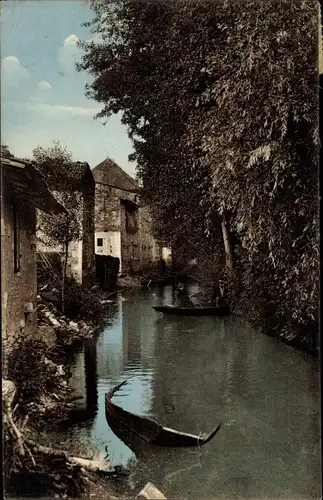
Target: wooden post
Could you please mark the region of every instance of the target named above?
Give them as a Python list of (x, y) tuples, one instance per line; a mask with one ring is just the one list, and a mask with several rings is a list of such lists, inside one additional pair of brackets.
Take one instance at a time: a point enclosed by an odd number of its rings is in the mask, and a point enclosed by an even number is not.
[(61, 298), (61, 311), (64, 315), (65, 309), (65, 289), (66, 281), (67, 267), (68, 253), (69, 245), (68, 238), (66, 235), (65, 244), (64, 254), (63, 273), (62, 279)]
[(233, 269), (233, 262), (232, 251), (229, 238), (229, 234), (226, 225), (224, 221), (221, 222), (221, 223), (223, 239), (225, 252), (226, 260), (226, 265), (229, 269)]

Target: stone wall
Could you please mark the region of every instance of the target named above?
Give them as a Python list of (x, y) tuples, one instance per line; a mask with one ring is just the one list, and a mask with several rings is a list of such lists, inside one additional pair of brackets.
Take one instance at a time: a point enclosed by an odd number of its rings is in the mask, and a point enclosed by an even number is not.
[(19, 200), (15, 202), (19, 231), (20, 243), (18, 251), (20, 255), (20, 270), (15, 273), (14, 262), (14, 214), (13, 203), (8, 190), (4, 184), (3, 189), (1, 221), (1, 272), (2, 294), (2, 334), (4, 344), (9, 347), (16, 340), (23, 330), (24, 335), (36, 333), (37, 318), (36, 313), (37, 291), (36, 252), (36, 212), (34, 207)]
[(138, 208), (135, 204), (127, 202), (126, 200), (121, 200), (121, 250), (122, 272), (127, 273), (138, 272), (140, 269), (140, 229), (139, 212)]
[(120, 234), (121, 224), (120, 199), (116, 194), (115, 190), (102, 184), (96, 183), (95, 188), (95, 255), (109, 255), (119, 258), (121, 264), (121, 232)]
[[(95, 188), (95, 253), (98, 255), (111, 255), (120, 259), (120, 272), (125, 273), (137, 272), (145, 268), (157, 267), (159, 262), (162, 257), (162, 249), (160, 245), (153, 236), (151, 230), (151, 219), (148, 211), (146, 207), (140, 207), (140, 196), (136, 193), (111, 187), (97, 182)], [(98, 244), (99, 239), (100, 247)]]
[(103, 233), (111, 231), (120, 231), (121, 220), (120, 207), (120, 199), (114, 189), (113, 189), (101, 184), (96, 184), (95, 189), (95, 233)]
[[(128, 272), (140, 270), (140, 253), (139, 230), (138, 210), (135, 209), (138, 196), (134, 193), (96, 183), (95, 194), (95, 253), (99, 255), (111, 255), (120, 259), (120, 272)], [(98, 246), (98, 239), (102, 240), (102, 245)]]

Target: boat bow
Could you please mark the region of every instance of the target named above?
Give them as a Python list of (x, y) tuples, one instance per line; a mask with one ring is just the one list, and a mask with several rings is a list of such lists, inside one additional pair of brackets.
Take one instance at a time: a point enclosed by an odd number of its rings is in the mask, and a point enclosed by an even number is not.
[(221, 426), (221, 422), (209, 435), (197, 435), (181, 432), (171, 428), (165, 427), (151, 419), (133, 414), (113, 403), (110, 398), (128, 381), (124, 381), (115, 387), (105, 395), (105, 410), (107, 422), (111, 423), (110, 428), (117, 434), (114, 430), (119, 427), (123, 432), (128, 432), (133, 434), (150, 444), (161, 446), (184, 447), (188, 447), (201, 446), (209, 442), (217, 433)]

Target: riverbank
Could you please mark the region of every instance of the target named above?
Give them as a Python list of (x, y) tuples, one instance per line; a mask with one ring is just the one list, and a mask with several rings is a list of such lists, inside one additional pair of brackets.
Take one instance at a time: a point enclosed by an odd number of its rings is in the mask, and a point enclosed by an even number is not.
[[(263, 319), (261, 322), (257, 316), (256, 320), (251, 313), (246, 310), (245, 304), (242, 304), (238, 301), (232, 304), (232, 313), (247, 323), (252, 328), (258, 329), (261, 334), (269, 336), (287, 347), (296, 349), (306, 353), (316, 358), (319, 357), (319, 346), (313, 340), (318, 337), (318, 333), (309, 328), (307, 334), (302, 336), (288, 330), (289, 334), (284, 331), (284, 326), (282, 326), (282, 331), (278, 333), (277, 328), (273, 329), (270, 319)], [(164, 284), (162, 275), (156, 273), (154, 274), (147, 274), (141, 277), (125, 275), (118, 279), (118, 287), (119, 291), (124, 291), (146, 287), (151, 287), (156, 285), (163, 286), (167, 286), (167, 280), (171, 282), (171, 278), (175, 281), (176, 277), (170, 275), (166, 276)], [(204, 296), (208, 304), (212, 294), (212, 287), (208, 284), (203, 292), (203, 284), (197, 281), (193, 274), (185, 273), (178, 273), (178, 279), (183, 282), (190, 283), (196, 283), (201, 289), (200, 296)]]
[[(131, 475), (123, 480), (129, 488), (128, 498), (134, 498), (147, 481), (151, 481), (169, 498), (193, 498), (210, 499), (215, 492), (219, 500), (237, 495), (256, 498), (260, 489), (267, 498), (287, 496), (291, 498), (305, 497), (303, 491), (316, 492), (319, 436), (316, 430), (318, 419), (317, 363), (299, 351), (285, 346), (247, 326), (245, 322), (233, 315), (225, 318), (202, 317), (167, 318), (154, 311), (153, 306), (167, 304), (172, 300), (172, 286), (158, 289), (139, 289), (123, 294), (126, 300), (119, 300), (111, 312), (112, 319), (100, 333), (95, 341), (87, 342), (77, 354), (72, 368), (76, 391), (80, 388), (84, 397), (73, 417), (48, 432), (48, 439), (64, 447), (77, 442), (88, 443), (90, 448), (103, 457), (108, 452), (111, 460), (129, 469)], [(221, 420), (223, 426), (213, 441), (198, 450), (148, 447), (133, 443), (133, 449), (115, 435), (104, 417), (104, 393), (125, 380), (129, 381), (115, 397), (116, 404), (135, 414), (152, 418), (166, 426), (190, 433), (210, 432)], [(197, 287), (190, 286), (188, 292), (193, 294)], [(245, 490), (241, 485), (242, 478), (246, 478)], [(275, 472), (269, 476), (265, 473), (269, 468)]]
[(260, 321), (253, 318), (246, 310), (241, 308), (241, 306), (238, 302), (233, 309), (232, 313), (247, 323), (247, 325), (258, 330), (260, 335), (265, 335), (274, 339), (279, 343), (287, 347), (301, 351), (315, 358), (318, 358), (320, 353), (319, 342), (319, 333), (315, 327), (310, 326), (309, 325), (307, 335), (298, 335), (296, 327), (294, 332), (285, 333), (283, 324), (280, 332), (277, 327), (272, 325), (269, 318), (265, 318)]
[(41, 439), (41, 429), (45, 428), (48, 422), (58, 422), (67, 417), (74, 405), (72, 392), (69, 386), (70, 368), (70, 355), (77, 345), (93, 337), (101, 326), (111, 301), (110, 294), (102, 292), (95, 286), (88, 290), (71, 282), (65, 308), (71, 315), (63, 314), (59, 309), (59, 291), (48, 283), (40, 288), (38, 295), (38, 327), (35, 335), (27, 337), (22, 334), (12, 346), (6, 349), (5, 363), (6, 369), (4, 374), (3, 387), (10, 386), (13, 394), (10, 405), (6, 404), (5, 449), (5, 475), (7, 492), (15, 495), (25, 496), (28, 483), (34, 496), (47, 494), (65, 498), (72, 496), (88, 498), (89, 493), (105, 487), (105, 498), (116, 498), (112, 495), (113, 489), (106, 480), (100, 481), (99, 474), (109, 479), (118, 477), (118, 473), (113, 464), (98, 459), (83, 449), (80, 457), (75, 449), (60, 449)]
[[(18, 429), (27, 431), (28, 446), (36, 462), (36, 471), (30, 457), (24, 458), (15, 478), (16, 483), (26, 484), (25, 478), (32, 478), (37, 483), (36, 476), (42, 474), (41, 481), (46, 483), (51, 495), (75, 495), (81, 498), (89, 498), (91, 493), (96, 498), (108, 500), (123, 499), (122, 490), (126, 488), (127, 478), (125, 471), (118, 469), (118, 460), (122, 463), (112, 446), (109, 452), (116, 462), (111, 464), (111, 468), (104, 479), (101, 473), (80, 471), (70, 464), (63, 453), (86, 460), (96, 459), (87, 450), (74, 445), (83, 441), (76, 436), (67, 445), (59, 439), (47, 439), (41, 436), (41, 430), (49, 421), (56, 422), (64, 419), (74, 405), (69, 387), (69, 353), (73, 352), (75, 345), (95, 336), (100, 327), (86, 313), (86, 320), (79, 319), (79, 312), (72, 318), (63, 315), (51, 301), (51, 295), (57, 293), (48, 287), (39, 292), (39, 327), (52, 330), (52, 340), (47, 336), (45, 343), (38, 339), (26, 345), (18, 344), (13, 364), (19, 373), (27, 372), (33, 376), (22, 376), (25, 394), (22, 398), (17, 394), (19, 407), (14, 414)], [(117, 366), (115, 356), (122, 356), (122, 366), (127, 370), (127, 356), (131, 367), (135, 357), (138, 365), (138, 357), (144, 356), (146, 361), (155, 359), (156, 353), (149, 350), (162, 339), (166, 339), (166, 348), (173, 338), (177, 339), (170, 352), (178, 351), (178, 355), (189, 350), (191, 336), (196, 333), (194, 323), (183, 318), (180, 322), (158, 322), (152, 324), (152, 305), (162, 297), (156, 298), (154, 291), (141, 293), (138, 287), (132, 287), (137, 290), (127, 295), (127, 302), (119, 301), (118, 306), (128, 318), (125, 325), (131, 321), (134, 327), (129, 338), (126, 325), (122, 337), (126, 347), (114, 353), (115, 344), (106, 342), (100, 365), (109, 367), (107, 360), (111, 359), (110, 366)], [(210, 329), (210, 337), (207, 344), (202, 343), (199, 349), (208, 360), (209, 345), (215, 340), (217, 344), (212, 351), (212, 360), (208, 361), (213, 370), (225, 360), (227, 350), (232, 350), (236, 339), (236, 335), (230, 339), (230, 329), (226, 334), (222, 349), (221, 363), (215, 359), (222, 336), (221, 330), (214, 337), (214, 323), (205, 318), (206, 335)], [(115, 294), (102, 293), (94, 286), (92, 290), (84, 292), (88, 298), (91, 293), (106, 315), (112, 301), (116, 301)], [(61, 453), (59, 457), (60, 464), (57, 471), (51, 462), (29, 444), (30, 442), (52, 448)], [(169, 366), (172, 356), (164, 357), (165, 345), (160, 351), (160, 366)], [(250, 341), (254, 350), (257, 344), (268, 345), (258, 332)], [(140, 478), (138, 484), (142, 485), (144, 480), (155, 480), (152, 472), (149, 468)], [(166, 303), (171, 300), (172, 288), (168, 287), (160, 290)], [(159, 416), (162, 420), (165, 416), (165, 403), (167, 413), (171, 405), (163, 400)], [(164, 336), (163, 329), (166, 324), (172, 329), (172, 335)], [(153, 327), (156, 337), (154, 342), (149, 341), (148, 334)], [(104, 422), (105, 442), (110, 442), (108, 436), (109, 430)], [(181, 402), (178, 394), (174, 400), (176, 408)], [(213, 417), (201, 426), (207, 430)], [(176, 324), (181, 325), (181, 333), (177, 335)], [(189, 384), (192, 390), (196, 381), (194, 377)], [(174, 464), (174, 470), (182, 467), (182, 463)], [(195, 362), (195, 350), (191, 357), (191, 363)], [(181, 376), (174, 370), (174, 380)], [(114, 379), (115, 374), (109, 379), (108, 388)], [(252, 363), (250, 359), (246, 371), (250, 370)], [(131, 350), (128, 349), (128, 340), (131, 340)], [(26, 426), (24, 420), (28, 415), (29, 419)], [(97, 411), (103, 415), (104, 407)], [(135, 343), (144, 342), (140, 348)], [(246, 345), (242, 343), (241, 350), (246, 349)], [(222, 410), (226, 408), (226, 403), (220, 406)], [(221, 372), (216, 378), (221, 381)], [(199, 322), (204, 324), (204, 320), (200, 318)], [(269, 348), (275, 350), (275, 344)], [(291, 348), (291, 360), (294, 355)], [(139, 375), (145, 377), (145, 371)], [(257, 374), (256, 381), (262, 375)], [(224, 324), (230, 324), (230, 319)], [(183, 327), (186, 333), (183, 337)], [(26, 464), (29, 470), (25, 470)]]

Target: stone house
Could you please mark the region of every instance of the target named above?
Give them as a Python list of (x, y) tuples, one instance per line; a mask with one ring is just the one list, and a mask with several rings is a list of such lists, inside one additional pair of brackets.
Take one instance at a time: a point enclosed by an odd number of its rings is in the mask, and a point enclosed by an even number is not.
[[(48, 184), (51, 191), (63, 204), (66, 193), (72, 193), (75, 197), (78, 216), (81, 226), (81, 236), (79, 241), (74, 242), (69, 245), (69, 253), (67, 265), (67, 275), (74, 278), (79, 284), (95, 282), (95, 264), (94, 241), (94, 210), (95, 184), (93, 175), (88, 163), (75, 162), (66, 170), (62, 174), (58, 182), (56, 175), (55, 179), (48, 178)], [(44, 242), (40, 230), (38, 234), (37, 251), (44, 253), (56, 253), (62, 250), (53, 245)]]
[(140, 196), (141, 189), (136, 180), (123, 171), (115, 162), (108, 158), (93, 169), (93, 173), (95, 181), (95, 251), (96, 255), (103, 255), (117, 257), (120, 262), (119, 273), (137, 272), (145, 268), (156, 266), (163, 256), (161, 245), (153, 238), (151, 231), (151, 223), (148, 210), (141, 205)]
[(58, 214), (66, 211), (63, 207), (48, 190), (43, 177), (33, 168), (32, 163), (12, 157), (1, 157), (1, 265), (2, 309), (2, 332), (4, 345), (11, 346), (22, 331), (26, 335), (35, 333), (37, 324), (37, 274), (36, 243), (36, 209), (52, 214)]

